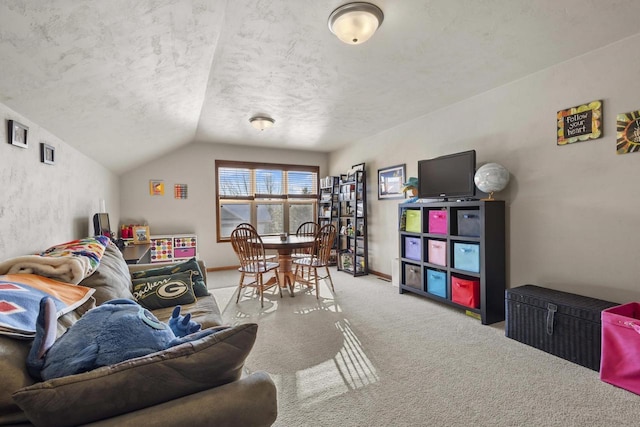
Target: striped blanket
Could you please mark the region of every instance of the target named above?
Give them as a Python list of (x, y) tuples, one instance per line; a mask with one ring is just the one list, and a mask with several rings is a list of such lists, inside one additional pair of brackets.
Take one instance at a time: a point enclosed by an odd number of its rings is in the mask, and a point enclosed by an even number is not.
[(0, 274), (35, 274), (73, 284), (77, 284), (96, 270), (108, 243), (108, 236), (97, 236), (72, 241), (53, 246), (38, 255), (29, 255), (13, 258), (0, 263)]

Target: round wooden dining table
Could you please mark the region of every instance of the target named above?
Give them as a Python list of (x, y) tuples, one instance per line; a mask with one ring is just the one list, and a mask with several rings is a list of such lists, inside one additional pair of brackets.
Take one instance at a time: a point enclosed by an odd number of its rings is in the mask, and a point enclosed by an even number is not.
[(286, 239), (282, 240), (280, 236), (273, 236), (261, 236), (264, 249), (273, 249), (278, 251), (279, 271), (279, 278), (281, 286), (286, 286), (289, 290), (291, 296), (294, 297), (293, 288), (295, 281), (294, 273), (292, 269), (292, 259), (291, 254), (294, 249), (309, 248), (314, 245), (314, 236), (304, 236), (288, 235)]

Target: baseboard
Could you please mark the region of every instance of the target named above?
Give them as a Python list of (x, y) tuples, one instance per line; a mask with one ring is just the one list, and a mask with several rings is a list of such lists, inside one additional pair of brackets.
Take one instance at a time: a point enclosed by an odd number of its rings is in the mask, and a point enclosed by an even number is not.
[(369, 270), (369, 273), (380, 277), (390, 281), (392, 280), (392, 276), (390, 275), (379, 272), (373, 270)]
[(212, 272), (221, 271), (238, 269), (240, 266), (238, 265), (234, 265), (236, 266), (228, 266), (218, 267), (206, 268), (207, 272)]

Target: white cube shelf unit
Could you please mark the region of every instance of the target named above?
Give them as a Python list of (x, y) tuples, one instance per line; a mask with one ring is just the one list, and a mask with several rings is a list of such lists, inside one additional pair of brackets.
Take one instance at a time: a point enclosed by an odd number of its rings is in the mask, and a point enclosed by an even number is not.
[(153, 263), (168, 262), (186, 260), (197, 256), (197, 238), (195, 234), (177, 234), (173, 235), (156, 235), (150, 237), (151, 244), (150, 253), (150, 261)]

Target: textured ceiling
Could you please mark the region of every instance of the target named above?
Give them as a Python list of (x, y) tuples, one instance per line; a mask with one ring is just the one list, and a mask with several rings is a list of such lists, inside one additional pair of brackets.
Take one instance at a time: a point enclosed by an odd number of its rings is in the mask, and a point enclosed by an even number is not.
[[(347, 1), (285, 0), (93, 0), (1, 0), (0, 5), (0, 101), (46, 129), (118, 174), (192, 141), (330, 151), (422, 115), (638, 33), (639, 0), (373, 0), (385, 13), (384, 23), (370, 41), (358, 46), (343, 45), (326, 27), (330, 12)], [(260, 133), (248, 125), (248, 119), (255, 114), (274, 117), (276, 127)]]

